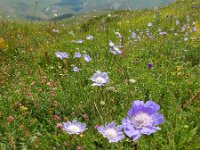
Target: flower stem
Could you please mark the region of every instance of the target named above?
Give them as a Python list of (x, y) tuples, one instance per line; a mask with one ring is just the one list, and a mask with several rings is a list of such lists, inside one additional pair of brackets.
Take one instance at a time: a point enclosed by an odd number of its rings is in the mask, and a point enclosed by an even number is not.
[(102, 123), (103, 123), (103, 118), (100, 113), (96, 103), (94, 100), (94, 105), (97, 111)]

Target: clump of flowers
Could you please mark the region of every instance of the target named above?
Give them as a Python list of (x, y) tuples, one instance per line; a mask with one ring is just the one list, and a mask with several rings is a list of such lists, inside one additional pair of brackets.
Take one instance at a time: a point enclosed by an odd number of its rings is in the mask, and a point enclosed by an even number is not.
[(110, 47), (116, 46), (115, 45), (110, 39), (109, 44)]
[(122, 126), (123, 124), (125, 134), (129, 137), (133, 139), (133, 141), (137, 141), (138, 138), (143, 134), (149, 135), (161, 129), (156, 125), (163, 123), (164, 120), (163, 115), (158, 113), (158, 111), (160, 108), (160, 106), (152, 101), (150, 100), (145, 103), (142, 101), (136, 100), (138, 101), (134, 101), (131, 108), (130, 109), (127, 114), (127, 117), (122, 120)]
[(125, 137), (123, 131), (122, 133), (123, 126), (121, 125), (117, 125), (113, 122), (110, 123), (105, 125), (106, 126), (101, 126), (97, 127), (97, 130), (102, 134), (104, 138), (107, 138), (110, 143), (116, 143), (124, 139)]
[(123, 53), (122, 52), (119, 48), (121, 47), (119, 46), (113, 46), (115, 47), (110, 47), (110, 52), (115, 55)]
[(56, 56), (62, 60), (65, 58), (68, 58), (69, 57), (67, 53), (65, 52), (56, 52), (56, 54), (55, 52)]
[(110, 48), (109, 51), (113, 54), (115, 55), (120, 54), (123, 52), (120, 50), (121, 46), (117, 45), (115, 45), (110, 39), (109, 44)]
[(92, 86), (103, 86), (109, 82), (109, 78), (107, 72), (103, 72), (97, 71), (97, 72), (93, 74), (94, 75), (90, 78), (94, 83), (93, 82)]
[(87, 124), (79, 122), (76, 120), (71, 121), (73, 122), (69, 121), (66, 121), (68, 122), (64, 123), (62, 130), (66, 131), (68, 134), (76, 134), (76, 135), (80, 134), (86, 130), (87, 130), (86, 125)]

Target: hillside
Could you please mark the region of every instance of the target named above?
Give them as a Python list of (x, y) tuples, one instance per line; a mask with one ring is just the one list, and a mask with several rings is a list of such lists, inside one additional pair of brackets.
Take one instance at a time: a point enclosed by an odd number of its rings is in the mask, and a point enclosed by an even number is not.
[[(199, 0), (180, 0), (165, 7), (150, 10), (120, 11), (115, 11), (99, 16), (94, 11), (90, 14), (60, 21), (33, 22), (0, 20), (0, 121), (0, 149), (49, 150), (78, 150), (92, 150), (96, 149), (103, 150), (132, 150), (181, 149), (195, 150), (200, 149), (200, 128), (199, 124), (200, 116), (200, 77), (200, 4)], [(114, 122), (119, 126), (115, 127)]]
[(0, 0), (0, 11), (4, 12), (5, 17), (11, 17), (9, 18), (15, 17), (20, 18), (29, 19), (33, 16), (35, 7), (37, 4), (35, 16), (35, 20), (42, 19), (50, 19), (56, 16), (58, 16), (66, 14), (75, 14), (80, 13), (91, 12), (92, 10), (113, 9), (136, 9), (157, 7), (168, 4), (169, 3), (173, 1), (174, 0), (113, 0), (99, 0), (101, 1), (93, 0), (41, 0), (38, 1), (34, 0), (4, 0)]

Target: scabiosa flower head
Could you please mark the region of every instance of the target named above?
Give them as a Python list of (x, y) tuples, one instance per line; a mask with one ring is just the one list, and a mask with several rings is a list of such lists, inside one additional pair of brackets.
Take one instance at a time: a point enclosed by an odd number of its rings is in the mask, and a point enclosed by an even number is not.
[(141, 40), (143, 39), (139, 36), (137, 37), (140, 42)]
[(64, 124), (62, 130), (66, 131), (68, 134), (76, 134), (76, 135), (80, 134), (86, 130), (87, 128), (86, 129), (86, 124), (85, 123), (81, 123), (76, 120), (75, 120), (71, 122), (69, 121), (65, 123)]
[(109, 46), (112, 47), (116, 46), (115, 45), (110, 39), (109, 44)]
[(90, 56), (89, 55), (85, 53), (86, 54), (83, 54), (84, 59), (86, 62), (90, 62), (92, 60)]
[(145, 103), (142, 101), (136, 100), (138, 101), (134, 101), (130, 110), (128, 111), (127, 116), (127, 117), (122, 120), (122, 126), (123, 124), (125, 134), (129, 137), (133, 139), (133, 141), (135, 141), (143, 134), (149, 135), (155, 132), (160, 129), (157, 125), (162, 123), (164, 119), (163, 120), (163, 115), (158, 113), (157, 111), (160, 109), (160, 106), (152, 101), (150, 100)]
[(177, 19), (176, 21), (176, 25), (179, 25), (179, 21)]
[(97, 72), (93, 74), (94, 75), (90, 78), (94, 83), (93, 82), (92, 86), (103, 86), (107, 83), (109, 82), (109, 78), (107, 73), (106, 72), (102, 72), (98, 71)]
[(147, 25), (149, 26), (147, 27), (151, 27), (153, 25), (150, 21)]
[(150, 70), (153, 66), (153, 64), (152, 63), (148, 63), (148, 67)]
[(75, 72), (79, 72), (80, 70), (78, 67), (74, 66), (73, 66), (72, 70)]
[(104, 126), (100, 126), (96, 129), (104, 136), (102, 137), (107, 138), (110, 143), (116, 143), (120, 141), (125, 138), (123, 131), (122, 133), (123, 126), (121, 125), (117, 125), (113, 122), (112, 122), (108, 124), (107, 124)]
[(181, 30), (183, 33), (186, 29), (187, 27), (185, 23), (181, 28)]
[(81, 57), (81, 53), (79, 52), (75, 52), (74, 54), (74, 58), (80, 58)]
[(194, 33), (195, 32), (197, 31), (197, 27), (195, 25), (193, 28)]
[(167, 32), (159, 32), (159, 35), (167, 35)]
[(79, 44), (81, 44), (85, 41), (81, 39), (77, 40), (78, 45)]
[(67, 53), (65, 52), (56, 52), (56, 54), (55, 52), (56, 56), (62, 60), (65, 58), (68, 58), (69, 57)]
[(123, 53), (122, 52), (119, 48), (119, 46), (113, 46), (115, 47), (111, 47), (109, 51), (113, 54), (115, 55)]
[(95, 38), (91, 35), (89, 35), (85, 38), (88, 40), (93, 40)]
[(136, 33), (134, 32), (133, 31), (131, 37), (134, 38), (136, 38)]

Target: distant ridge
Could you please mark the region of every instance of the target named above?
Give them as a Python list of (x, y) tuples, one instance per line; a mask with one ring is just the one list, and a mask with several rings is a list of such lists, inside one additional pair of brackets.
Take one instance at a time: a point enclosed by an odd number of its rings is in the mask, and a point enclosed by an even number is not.
[(37, 4), (36, 12), (34, 16), (34, 20), (48, 20), (55, 17), (56, 18), (60, 15), (59, 19), (63, 18), (71, 16), (68, 14), (76, 14), (86, 12), (91, 12), (92, 10), (123, 9), (127, 9), (129, 10), (136, 9), (151, 8), (158, 7), (169, 4), (171, 2), (176, 1), (174, 0), (99, 0), (101, 1), (95, 0), (36, 0), (0, 0), (0, 11), (3, 11), (6, 16), (9, 17), (14, 17), (24, 19), (30, 19), (33, 14), (34, 9), (36, 5), (36, 1), (38, 5)]

